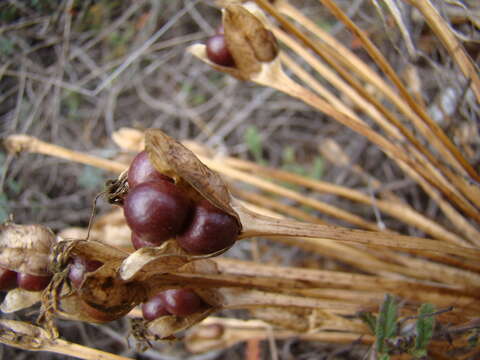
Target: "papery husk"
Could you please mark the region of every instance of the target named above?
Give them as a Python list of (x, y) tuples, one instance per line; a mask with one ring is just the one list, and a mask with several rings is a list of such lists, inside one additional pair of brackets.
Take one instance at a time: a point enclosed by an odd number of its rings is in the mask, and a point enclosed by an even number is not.
[(0, 311), (4, 313), (12, 313), (32, 306), (41, 300), (41, 296), (42, 292), (36, 291), (38, 292), (29, 291), (19, 288), (9, 290), (0, 306)]
[(225, 7), (223, 13), (223, 22), (226, 41), (227, 46), (235, 62), (235, 67), (240, 70), (244, 77), (249, 78), (254, 74), (261, 70), (261, 63), (273, 61), (278, 55), (278, 45), (276, 40), (272, 33), (267, 29), (260, 19), (242, 5), (232, 4)]
[(146, 323), (147, 334), (152, 335), (158, 340), (165, 339), (171, 339), (173, 335), (179, 332), (189, 328), (194, 325), (198, 323), (207, 317), (218, 309), (214, 308), (209, 308), (203, 311), (198, 312), (188, 316), (183, 317), (179, 317), (174, 315), (167, 315)]
[(59, 308), (55, 315), (56, 316), (64, 319), (95, 323), (104, 323), (113, 321), (123, 317), (132, 309), (127, 307), (112, 309), (105, 310), (96, 308), (82, 299), (78, 293), (71, 293), (71, 294), (61, 299), (59, 303)]
[(80, 289), (76, 290), (81, 298), (89, 305), (103, 312), (109, 312), (123, 315), (129, 312), (133, 307), (146, 300), (147, 294), (145, 289), (140, 283), (134, 282), (126, 282), (120, 279), (117, 274), (118, 264), (110, 266), (104, 265), (94, 272), (88, 273)]
[(149, 129), (145, 133), (146, 150), (152, 163), (157, 171), (173, 178), (177, 181), (184, 180), (204, 198), (206, 199), (216, 207), (235, 217), (240, 225), (238, 215), (233, 209), (230, 204), (231, 200), (231, 196), (227, 185), (218, 173), (211, 170), (200, 161), (192, 152), (179, 142), (157, 129)]
[(143, 280), (154, 274), (159, 274), (171, 272), (176, 270), (194, 259), (195, 257), (186, 253), (183, 249), (179, 247), (175, 240), (170, 240), (157, 247), (146, 247), (139, 249), (130, 255), (124, 260), (119, 269), (119, 274), (122, 279), (126, 281), (134, 279), (139, 280)]
[(55, 266), (64, 267), (71, 257), (77, 256), (90, 260), (96, 260), (105, 263), (111, 262), (113, 261), (120, 262), (127, 257), (129, 253), (115, 247), (97, 241), (87, 240), (69, 240), (61, 239), (52, 251), (52, 261)]
[(278, 43), (274, 35), (266, 26), (266, 22), (263, 12), (253, 4), (250, 6), (244, 6), (238, 3), (233, 2), (224, 4), (223, 15), (223, 24), (227, 47), (234, 60), (235, 66), (222, 66), (210, 61), (206, 53), (206, 47), (202, 44), (196, 44), (189, 47), (188, 50), (191, 54), (199, 58), (218, 71), (224, 72), (240, 80), (246, 81), (251, 80), (260, 73), (265, 72), (266, 67), (272, 62), (278, 59), (279, 48)]
[(8, 222), (4, 224), (0, 225), (0, 266), (15, 271), (40, 276), (46, 276), (50, 274), (49, 267), (49, 256), (52, 248), (56, 241), (55, 236), (51, 230), (44, 226), (40, 225), (20, 225)]
[[(146, 299), (146, 292), (140, 283), (128, 283), (120, 279), (117, 272), (122, 261), (127, 257), (128, 253), (114, 247), (94, 241), (78, 240), (72, 241), (62, 241), (58, 243), (52, 256), (52, 261), (57, 269), (52, 282), (43, 300), (44, 308), (43, 316), (47, 320), (47, 324), (51, 325), (50, 319), (54, 316), (59, 316), (65, 318), (85, 321), (102, 322), (111, 321), (122, 317), (138, 304)], [(85, 273), (83, 281), (78, 288), (66, 285), (70, 283), (68, 279), (69, 265), (73, 257), (79, 257), (90, 260), (100, 261), (104, 264), (95, 271)]]

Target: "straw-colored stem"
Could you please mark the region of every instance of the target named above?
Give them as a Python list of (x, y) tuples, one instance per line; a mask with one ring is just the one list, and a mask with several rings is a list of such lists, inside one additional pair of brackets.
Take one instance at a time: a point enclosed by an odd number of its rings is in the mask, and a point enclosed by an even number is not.
[[(393, 279), (375, 276), (324, 270), (267, 265), (246, 261), (222, 258), (216, 258), (215, 261), (222, 275), (202, 275), (202, 278), (230, 279), (239, 285), (272, 288), (293, 289), (291, 290), (320, 288), (327, 289), (340, 289), (356, 291), (390, 292), (411, 300), (421, 302), (433, 301), (435, 303), (450, 304), (454, 303), (463, 307), (480, 308), (476, 299), (479, 293), (473, 289), (466, 289), (456, 285), (435, 285), (419, 281)], [(230, 277), (237, 274), (237, 278)]]
[(373, 143), (380, 147), (388, 156), (398, 162), (402, 161), (411, 167), (427, 181), (442, 191), (445, 195), (468, 215), (479, 223), (480, 221), (480, 214), (476, 208), (462, 196), (455, 187), (442, 176), (435, 167), (428, 163), (420, 162), (416, 159), (412, 159), (404, 150), (381, 135), (365, 124), (337, 110), (314, 93), (300, 85), (288, 77), (279, 66), (273, 65), (269, 70), (262, 72), (253, 80), (259, 84), (274, 88), (302, 101), (354, 130), (367, 138)]
[(234, 169), (225, 167), (220, 163), (204, 157), (199, 157), (202, 161), (204, 163), (213, 170), (232, 178), (238, 180), (244, 181), (253, 185), (261, 189), (296, 201), (328, 215), (347, 221), (366, 229), (374, 230), (378, 230), (378, 226), (374, 223), (365, 220), (360, 217), (349, 212), (298, 193), (294, 191), (273, 183)]
[[(338, 6), (333, 0), (320, 0), (325, 7), (326, 7), (358, 37), (367, 51), (383, 71), (395, 85), (409, 105), (421, 118), (434, 134), (462, 166), (471, 177), (477, 181), (480, 181), (480, 176), (462, 155), (458, 149), (445, 134), (438, 124), (435, 123), (423, 108), (419, 106), (409, 93), (407, 89), (398, 76), (396, 72), (390, 65), (386, 59), (363, 31), (352, 21), (347, 16)], [(445, 27), (440, 28), (439, 24), (442, 20), (431, 4), (429, 0), (425, 1), (413, 1), (413, 4), (417, 6), (424, 15), (431, 26), (439, 33), (443, 35), (441, 38), (452, 52), (458, 61), (461, 53), (458, 49), (462, 47), (458, 41), (447, 41), (455, 38), (451, 32), (442, 31)], [(476, 92), (477, 97), (480, 98), (480, 80), (477, 75), (472, 75), (476, 73), (473, 67), (465, 68), (465, 53), (460, 62), (462, 70), (466, 72), (466, 75), (472, 78), (476, 84), (474, 88)], [(452, 35), (447, 38), (447, 34)], [(262, 2), (265, 0), (258, 0)]]
[(67, 149), (63, 147), (45, 142), (31, 136), (20, 134), (16, 135), (11, 135), (6, 139), (5, 144), (10, 151), (17, 152), (27, 151), (28, 152), (53, 156), (67, 160), (89, 165), (114, 172), (119, 173), (125, 170), (127, 166), (120, 163), (88, 155), (82, 153)]
[[(245, 341), (258, 340), (283, 339), (293, 338), (304, 341), (311, 341), (333, 343), (350, 343), (355, 342), (359, 344), (372, 344), (375, 339), (371, 335), (356, 331), (352, 332), (348, 331), (319, 331), (303, 333), (274, 329), (271, 325), (259, 320), (240, 320), (228, 318), (223, 318), (209, 317), (200, 324), (193, 328), (187, 333), (186, 344), (188, 350), (195, 353), (200, 353), (208, 351), (225, 349), (232, 346), (237, 343)], [(217, 329), (219, 328), (223, 330), (220, 332), (212, 332), (212, 329)]]
[(441, 210), (457, 229), (460, 232), (476, 246), (480, 246), (480, 232), (460, 213), (444, 198), (440, 192), (418, 174), (407, 164), (403, 162), (398, 162), (399, 165), (405, 173), (406, 173), (419, 184), (424, 191), (428, 194), (430, 198), (436, 202)]
[(441, 41), (452, 56), (467, 79), (471, 79), (471, 87), (476, 96), (478, 102), (480, 102), (480, 77), (478, 71), (478, 69), (468, 56), (464, 48), (457, 38), (452, 32), (447, 22), (443, 19), (430, 0), (405, 0), (419, 10), (424, 17), (427, 23)]
[[(468, 269), (463, 270), (461, 269), (419, 258), (413, 258), (404, 254), (396, 254), (392, 252), (382, 251), (377, 253), (371, 250), (366, 252), (356, 248), (352, 245), (332, 243), (319, 239), (303, 238), (276, 237), (271, 240), (287, 245), (298, 247), (307, 251), (331, 258), (336, 259), (369, 273), (390, 278), (396, 278), (400, 275), (406, 276), (412, 279), (435, 281), (446, 284), (457, 285), (461, 285), (467, 288), (474, 286), (480, 289), (480, 275)], [(443, 257), (439, 260), (445, 262)]]
[(124, 357), (85, 346), (73, 343), (63, 340), (56, 340), (50, 345), (45, 346), (44, 351), (48, 351), (64, 355), (78, 358), (86, 360), (131, 360), (131, 358)]
[(250, 212), (245, 209), (236, 208), (241, 220), (243, 227), (241, 238), (259, 236), (304, 237), (311, 238), (328, 239), (342, 242), (362, 244), (377, 247), (382, 247), (416, 253), (431, 252), (429, 251), (452, 254), (472, 259), (480, 259), (480, 249), (469, 248), (465, 247), (450, 245), (437, 240), (431, 240), (388, 233), (371, 232), (324, 225), (308, 224), (292, 220), (271, 218)]
[(468, 243), (460, 237), (419, 213), (406, 204), (399, 204), (395, 202), (377, 199), (372, 199), (372, 197), (355, 190), (341, 186), (308, 178), (277, 169), (267, 168), (249, 161), (231, 158), (224, 158), (220, 161), (235, 168), (267, 176), (272, 179), (287, 181), (293, 184), (300, 185), (324, 193), (333, 194), (344, 197), (351, 200), (377, 207), (383, 212), (392, 216), (412, 226), (416, 227), (438, 239), (464, 246), (468, 246)]
[[(457, 175), (433, 156), (423, 144), (419, 142), (408, 128), (390, 111), (379, 101), (365, 90), (364, 86), (356, 82), (352, 76), (348, 77), (348, 73), (343, 73), (344, 78), (348, 78), (349, 86), (343, 81), (326, 66), (281, 30), (274, 27), (273, 31), (277, 38), (293, 50), (336, 88), (341, 91), (347, 96), (397, 141), (420, 162), (424, 162), (426, 169), (431, 171), (431, 177), (436, 177), (446, 186), (450, 185), (442, 179), (444, 174), (451, 182), (450, 191), (461, 190), (462, 194), (480, 206), (480, 188), (470, 183), (462, 176)], [(331, 103), (335, 108), (358, 121), (363, 122), (344, 105), (315, 79), (285, 54), (280, 54), (283, 62), (300, 78), (310, 87)], [(428, 133), (423, 123), (414, 115), (412, 121), (419, 121), (424, 127), (421, 133), (431, 142), (439, 142), (436, 138)], [(337, 65), (337, 71), (341, 70), (336, 57), (329, 62)], [(335, 50), (327, 48), (322, 53), (324, 57), (328, 57), (328, 50)], [(442, 157), (448, 158), (449, 153), (442, 153)], [(406, 138), (414, 147), (405, 142)]]
[(297, 207), (292, 206), (282, 203), (271, 198), (272, 197), (265, 196), (257, 192), (246, 191), (239, 188), (231, 188), (232, 193), (236, 196), (244, 200), (260, 205), (264, 208), (275, 210), (294, 218), (304, 221), (312, 223), (323, 224), (328, 224), (328, 222), (321, 219), (302, 210)]

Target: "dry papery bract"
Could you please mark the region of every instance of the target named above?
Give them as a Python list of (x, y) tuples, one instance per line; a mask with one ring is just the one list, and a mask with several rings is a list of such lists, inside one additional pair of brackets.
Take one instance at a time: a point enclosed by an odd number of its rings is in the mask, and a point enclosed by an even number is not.
[(56, 240), (52, 231), (46, 227), (41, 225), (18, 225), (11, 222), (8, 222), (0, 225), (0, 266), (15, 271), (34, 275), (43, 276), (49, 275), (49, 260), (50, 252)]

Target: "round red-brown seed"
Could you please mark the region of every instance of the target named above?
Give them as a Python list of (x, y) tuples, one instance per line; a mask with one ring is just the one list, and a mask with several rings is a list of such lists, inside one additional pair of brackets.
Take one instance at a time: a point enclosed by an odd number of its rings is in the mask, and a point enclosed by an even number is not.
[(17, 279), (18, 287), (30, 291), (41, 291), (45, 289), (48, 285), (52, 277), (53, 276), (39, 276), (23, 273), (17, 273)]
[(227, 46), (225, 36), (222, 34), (218, 34), (209, 38), (206, 42), (206, 47), (207, 57), (214, 63), (223, 66), (234, 66), (234, 60)]
[(167, 181), (158, 181), (156, 182), (148, 182), (140, 184), (129, 191), (124, 202), (124, 213), (127, 223), (133, 232), (141, 236), (143, 240), (158, 245), (164, 241), (175, 236), (183, 230), (186, 221), (189, 216), (191, 209), (191, 202), (177, 186)]
[(154, 320), (162, 316), (169, 315), (169, 313), (166, 308), (164, 302), (162, 293), (161, 293), (151, 298), (146, 302), (142, 304), (142, 314), (144, 319), (150, 321)]
[(167, 290), (161, 293), (162, 298), (165, 305), (166, 310), (171, 314), (182, 317), (190, 315), (200, 311), (205, 308), (205, 304), (201, 297), (196, 294), (193, 290), (189, 289), (170, 289), (172, 290)]
[(132, 188), (142, 183), (152, 181), (167, 181), (172, 182), (172, 179), (158, 172), (153, 166), (150, 160), (146, 151), (142, 151), (135, 156), (130, 165), (128, 172), (127, 181), (130, 188)]
[(151, 242), (144, 240), (141, 236), (137, 234), (132, 232), (131, 239), (131, 240), (133, 247), (137, 250), (141, 248), (148, 247), (154, 247), (158, 246), (158, 243)]
[(81, 285), (85, 277), (85, 273), (92, 272), (96, 270), (104, 264), (99, 261), (94, 260), (90, 260), (79, 257), (75, 257), (72, 262), (70, 267), (68, 276), (72, 284), (75, 288), (79, 288)]
[(233, 245), (237, 239), (240, 229), (237, 221), (234, 217), (215, 207), (206, 200), (203, 200), (195, 207), (192, 219), (189, 226), (184, 233), (177, 237), (178, 244), (186, 251), (193, 254), (207, 254), (222, 250)]
[(17, 273), (11, 270), (4, 268), (0, 267), (0, 291), (7, 291), (17, 287)]

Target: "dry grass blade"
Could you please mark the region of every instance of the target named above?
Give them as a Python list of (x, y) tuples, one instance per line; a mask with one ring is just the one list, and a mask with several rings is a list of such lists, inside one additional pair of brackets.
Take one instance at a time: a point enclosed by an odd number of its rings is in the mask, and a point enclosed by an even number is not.
[(244, 229), (243, 237), (264, 236), (287, 236), (317, 238), (335, 240), (341, 242), (349, 242), (377, 247), (383, 247), (415, 253), (434, 252), (457, 255), (463, 257), (475, 260), (480, 258), (480, 249), (448, 245), (443, 242), (436, 240), (430, 240), (406, 236), (402, 235), (363, 231), (323, 225), (307, 225), (299, 222), (282, 220), (274, 221), (268, 218), (261, 220), (259, 216), (246, 216), (241, 218)]
[[(433, 178), (437, 180), (432, 183), (460, 196), (465, 196), (480, 205), (480, 191), (478, 187), (470, 183), (462, 176), (457, 175), (434, 157), (422, 143), (417, 140), (410, 130), (390, 111), (372, 95), (365, 91), (364, 86), (354, 80), (336, 61), (337, 57), (332, 53), (337, 49), (322, 46), (322, 55), (329, 60), (330, 65), (335, 65), (335, 70), (348, 80), (349, 86), (336, 75), (327, 67), (319, 61), (290, 37), (278, 28), (272, 28), (277, 38), (302, 57), (307, 63), (332, 84), (336, 88), (340, 90), (386, 131), (396, 142), (401, 143), (404, 150), (412, 155), (422, 166), (414, 166), (418, 172), (420, 168), (426, 168), (423, 172), (425, 179)], [(330, 102), (335, 108), (358, 122), (363, 123), (361, 119), (350, 111), (329, 92), (324, 89), (318, 82), (290, 58), (284, 54), (280, 54), (282, 61), (300, 78), (309, 86)], [(420, 126), (423, 134), (432, 143), (438, 140), (429, 134), (424, 126)], [(414, 123), (420, 121), (416, 116), (410, 116)], [(448, 154), (444, 152), (443, 154), (448, 160)], [(409, 140), (413, 147), (404, 141)], [(456, 190), (462, 190), (462, 195)], [(454, 186), (449, 185), (450, 180)], [(448, 176), (448, 181), (443, 176)]]
[(406, 223), (422, 230), (436, 238), (468, 247), (468, 242), (464, 241), (462, 238), (447, 230), (437, 223), (427, 218), (413, 209), (409, 206), (405, 204), (400, 204), (397, 202), (373, 199), (371, 197), (353, 189), (308, 178), (276, 169), (262, 167), (262, 166), (251, 162), (232, 158), (227, 158), (219, 160), (226, 164), (238, 169), (258, 174), (262, 174), (271, 179), (279, 179), (294, 184), (303, 186), (322, 193), (334, 194), (355, 201), (378, 207), (382, 211), (401, 220)]
[(430, 0), (405, 0), (420, 11), (431, 28), (442, 42), (458, 65), (465, 77), (471, 81), (471, 87), (480, 103), (480, 79), (477, 66), (473, 63), (466, 53), (464, 48), (452, 32), (445, 20), (440, 15)]
[[(404, 126), (371, 96), (363, 90), (362, 86), (355, 84), (352, 77), (343, 71), (337, 64), (337, 58), (329, 55), (331, 49), (322, 47), (320, 43), (315, 43), (282, 17), (273, 7), (263, 0), (258, 0), (259, 4), (272, 15), (291, 33), (298, 37), (319, 55), (326, 59), (330, 65), (355, 87), (356, 91), (367, 97), (371, 104), (377, 104), (376, 108), (382, 112), (407, 138), (427, 159), (417, 158), (418, 162), (426, 160), (436, 165), (424, 164), (415, 167), (415, 171), (421, 174), (428, 181), (437, 187), (473, 218), (480, 220), (477, 211), (462, 197), (466, 196), (478, 203), (480, 199), (478, 190), (469, 185), (462, 176), (454, 174), (438, 162)], [(470, 175), (475, 179), (476, 174), (473, 169), (433, 121), (428, 116), (422, 108), (417, 110), (427, 123), (433, 123), (434, 135), (429, 134), (429, 128), (408, 109), (403, 108), (410, 116), (414, 123), (424, 134), (428, 139), (438, 145), (440, 150), (448, 161), (451, 157), (451, 152), (461, 163), (454, 162), (453, 165), (460, 165), (466, 168)], [(368, 130), (362, 129), (325, 110), (325, 106), (317, 107), (309, 101), (309, 96), (304, 94), (304, 98), (286, 91), (291, 95), (299, 98), (336, 119), (346, 125), (350, 124), (352, 128), (368, 138), (384, 149), (388, 149), (387, 144), (378, 142), (378, 138), (373, 135), (367, 136)], [(442, 169), (449, 177), (450, 181), (463, 185), (458, 187), (462, 191), (462, 195), (442, 176), (438, 169)], [(383, 61), (382, 63), (399, 82), (398, 86), (404, 87), (387, 63)], [(409, 106), (416, 105), (405, 90)], [(385, 60), (371, 42), (369, 43), (381, 59)], [(438, 142), (435, 136), (438, 131), (440, 133)], [(393, 152), (396, 158), (400, 158), (398, 152)], [(280, 2), (279, 8), (282, 10), (284, 2)], [(415, 165), (407, 160), (401, 159), (411, 165)], [(271, 83), (269, 86), (276, 87)]]
[(97, 157), (86, 155), (82, 153), (70, 150), (63, 147), (48, 143), (31, 136), (25, 135), (11, 135), (5, 141), (5, 145), (8, 150), (15, 153), (25, 151), (33, 153), (36, 153), (53, 156), (67, 160), (82, 163), (114, 172), (121, 172), (126, 169), (125, 165)]
[[(226, 318), (209, 317), (200, 324), (189, 331), (186, 338), (186, 344), (189, 350), (196, 353), (227, 348), (239, 342), (255, 339), (263, 340), (268, 338), (271, 330), (271, 325), (261, 321), (255, 320), (241, 320)], [(298, 334), (293, 332), (274, 330), (273, 334), (276, 339), (286, 339), (294, 337), (300, 340), (339, 343), (349, 343), (358, 341), (364, 344), (371, 344), (374, 340), (371, 335), (361, 335), (357, 333), (326, 331), (318, 331), (306, 334)]]
[[(216, 259), (215, 261), (222, 273), (230, 276), (210, 276), (214, 278), (232, 279), (240, 284), (264, 287), (291, 289), (293, 291), (307, 290), (309, 295), (313, 297), (315, 289), (329, 289), (333, 291), (325, 297), (344, 300), (355, 298), (352, 292), (350, 298), (342, 291), (336, 294), (336, 289), (342, 289), (350, 291), (387, 292), (393, 293), (415, 302), (432, 302), (440, 306), (448, 306), (453, 303), (460, 307), (473, 309), (473, 314), (479, 309), (475, 299), (478, 297), (478, 290), (462, 288), (459, 284), (451, 285), (446, 285), (426, 283), (421, 281), (389, 279), (384, 277), (363, 275), (343, 272), (268, 265), (230, 259)], [(364, 307), (374, 305), (371, 298), (357, 297), (355, 303), (365, 299)], [(471, 290), (473, 294), (465, 295), (465, 290), (467, 294)], [(231, 277), (238, 274), (237, 278)]]
[[(420, 107), (410, 95), (405, 87), (396, 73), (384, 57), (363, 31), (352, 21), (348, 17), (332, 0), (320, 0), (329, 10), (353, 32), (362, 42), (365, 48), (380, 67), (395, 85), (413, 110), (418, 114), (427, 125), (433, 133), (456, 159), (466, 171), (474, 180), (479, 181), (480, 177), (475, 170), (462, 155), (458, 149), (449, 139), (438, 125), (430, 117), (425, 110)], [(437, 13), (429, 1), (414, 1), (414, 3), (422, 3), (423, 12), (425, 16)], [(475, 75), (476, 85), (477, 97), (480, 97), (480, 79)], [(470, 67), (467, 72), (469, 77), (475, 71)], [(460, 44), (456, 41), (456, 46), (451, 49), (456, 49), (461, 48)], [(449, 40), (454, 39), (453, 35), (449, 33)], [(439, 19), (433, 23), (438, 26)], [(428, 13), (425, 13), (425, 8), (428, 8)], [(466, 58), (464, 53), (460, 52), (464, 55), (463, 61)], [(443, 26), (442, 30), (446, 29)]]

